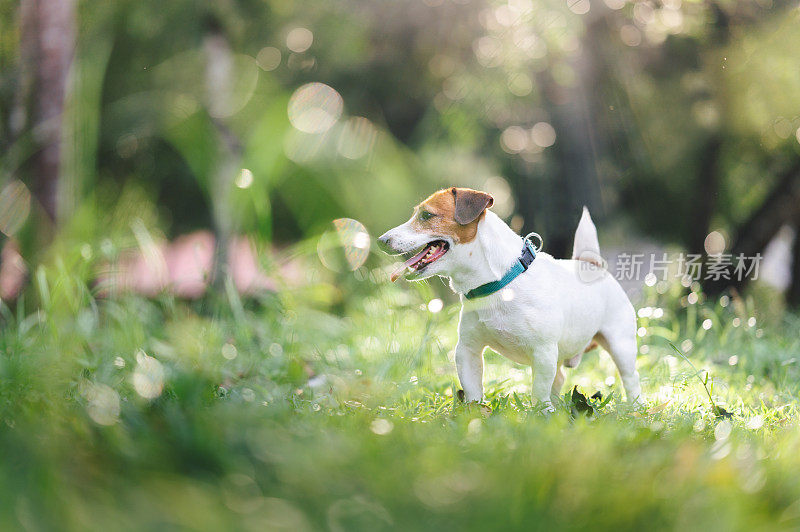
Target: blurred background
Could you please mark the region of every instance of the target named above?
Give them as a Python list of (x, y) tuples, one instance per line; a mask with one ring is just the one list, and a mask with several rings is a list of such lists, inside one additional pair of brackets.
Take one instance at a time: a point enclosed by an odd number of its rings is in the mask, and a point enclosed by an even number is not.
[[(204, 294), (209, 284), (231, 277), (242, 292), (275, 288), (277, 281), (265, 264), (284, 268), (281, 277), (304, 281), (303, 267), (290, 261), (303, 256), (335, 269), (370, 271), (370, 239), (348, 241), (364, 233), (373, 237), (406, 219), (411, 206), (439, 187), (457, 185), (483, 189), (495, 195), (495, 211), (520, 232), (538, 231), (554, 256), (566, 256), (582, 204), (589, 206), (600, 228), (604, 250), (667, 249), (701, 253), (725, 251), (750, 256), (776, 249), (767, 277), (794, 304), (800, 303), (800, 246), (792, 246), (800, 209), (800, 37), (796, 2), (780, 0), (565, 0), (401, 0), (393, 2), (248, 0), (216, 2), (176, 1), (4, 0), (0, 3), (0, 246), (0, 298), (17, 300), (35, 270), (55, 249), (72, 250), (99, 293), (127, 288), (151, 295), (167, 289), (190, 298)], [(307, 253), (295, 251), (275, 262), (275, 253), (300, 242)], [(704, 288), (714, 293), (743, 283), (723, 281)]]
[[(49, 0), (0, 0), (0, 451), (0, 528), (36, 530), (414, 530), (561, 529), (751, 530), (798, 526), (799, 519), (800, 320), (790, 309), (800, 307), (800, 245), (794, 244), (800, 214), (800, 21), (796, 0)], [(642, 253), (641, 271), (623, 280), (638, 309), (639, 367), (649, 408), (635, 411), (620, 400), (615, 368), (608, 355), (590, 353), (568, 379), (567, 394), (553, 418), (543, 419), (529, 399), (531, 370), (486, 351), (486, 404), (472, 408), (459, 403), (454, 357), (458, 304), (443, 282), (389, 284), (393, 258), (377, 252), (375, 237), (408, 219), (412, 206), (442, 186), (483, 188), (494, 196), (494, 211), (522, 234), (535, 230), (555, 257), (568, 256), (582, 205), (588, 205), (600, 231), (601, 251), (618, 277), (622, 257)], [(712, 264), (722, 255), (764, 258), (757, 275), (686, 279), (677, 269), (681, 253)], [(668, 280), (649, 270), (666, 253), (671, 257)], [(574, 410), (576, 396), (591, 416), (588, 420)]]

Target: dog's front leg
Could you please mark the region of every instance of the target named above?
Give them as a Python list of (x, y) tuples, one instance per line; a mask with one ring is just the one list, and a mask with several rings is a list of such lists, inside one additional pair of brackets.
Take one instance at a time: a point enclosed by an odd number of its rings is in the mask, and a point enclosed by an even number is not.
[(545, 344), (536, 348), (533, 354), (532, 367), (533, 365), (532, 397), (539, 407), (544, 406), (546, 411), (553, 411), (551, 399), (551, 393), (558, 370), (558, 348), (556, 344)]
[(455, 359), (459, 378), (464, 394), (464, 398), (467, 402), (483, 400), (483, 370), (484, 364), (483, 353), (486, 343), (483, 338), (479, 337), (481, 328), (477, 316), (474, 312), (466, 311), (462, 306), (458, 328), (458, 340), (455, 351)]
[(483, 384), (482, 384), (484, 360), (483, 359), (483, 346), (478, 347), (478, 343), (471, 340), (460, 337), (456, 346), (455, 355), (458, 376), (467, 402), (476, 401), (480, 402), (483, 398)]

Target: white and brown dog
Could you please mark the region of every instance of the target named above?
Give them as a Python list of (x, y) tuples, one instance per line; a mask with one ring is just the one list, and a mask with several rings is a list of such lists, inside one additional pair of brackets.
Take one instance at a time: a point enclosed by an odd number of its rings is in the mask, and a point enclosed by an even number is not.
[(460, 295), (462, 303), (455, 356), (459, 378), (468, 402), (483, 399), (483, 350), (488, 346), (512, 360), (533, 367), (532, 397), (542, 406), (552, 410), (551, 397), (559, 394), (564, 381), (562, 366), (576, 367), (583, 353), (598, 343), (609, 352), (618, 369), (629, 401), (641, 402), (641, 389), (635, 363), (637, 351), (635, 311), (621, 286), (601, 265), (596, 229), (585, 207), (575, 235), (572, 260), (558, 260), (534, 248), (490, 210), (494, 198), (485, 192), (453, 187), (435, 193), (415, 207), (412, 219), (380, 236), (381, 245), (390, 253), (412, 255), (392, 276), (392, 281), (404, 274), (408, 280), (420, 280), (436, 275), (449, 278), (451, 288)]

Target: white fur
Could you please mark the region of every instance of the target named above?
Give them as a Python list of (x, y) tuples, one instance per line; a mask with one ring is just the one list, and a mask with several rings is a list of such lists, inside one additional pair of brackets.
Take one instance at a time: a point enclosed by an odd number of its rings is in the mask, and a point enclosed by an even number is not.
[(601, 263), (599, 243), (596, 228), (593, 223), (588, 209), (584, 206), (582, 215), (575, 233), (572, 258), (582, 260), (586, 260), (590, 262), (594, 262), (599, 258)]
[[(476, 300), (467, 300), (462, 294), (482, 284), (499, 279), (519, 257), (522, 249), (522, 238), (489, 209), (478, 225), (477, 236), (471, 243), (456, 244), (449, 238), (450, 248), (446, 254), (423, 271), (408, 277), (415, 280), (437, 275), (450, 278), (451, 288), (461, 295), (462, 307), (458, 329), (459, 335), (455, 356), (459, 378), (468, 401), (480, 401), (483, 397), (483, 350), (488, 346), (512, 360), (533, 367), (532, 397), (551, 409), (551, 395), (558, 395), (564, 380), (561, 364), (570, 359), (577, 359), (594, 339), (609, 352), (619, 371), (627, 397), (630, 401), (641, 401), (641, 390), (635, 364), (637, 351), (635, 310), (620, 285), (608, 272), (586, 261), (600, 257), (596, 230), (588, 212), (585, 208), (575, 236), (574, 254), (584, 260), (556, 260), (547, 253), (539, 252), (530, 267), (502, 290)], [(408, 222), (382, 235), (398, 253), (412, 251), (441, 236), (415, 232)]]

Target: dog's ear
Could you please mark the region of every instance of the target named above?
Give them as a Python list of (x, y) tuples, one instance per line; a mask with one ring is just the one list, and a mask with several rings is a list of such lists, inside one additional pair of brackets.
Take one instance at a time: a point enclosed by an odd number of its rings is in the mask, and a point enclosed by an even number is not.
[(455, 221), (461, 225), (469, 224), (479, 217), (486, 209), (492, 206), (493, 202), (493, 197), (487, 193), (470, 189), (452, 187), (451, 191), (454, 197), (455, 204), (454, 215)]

